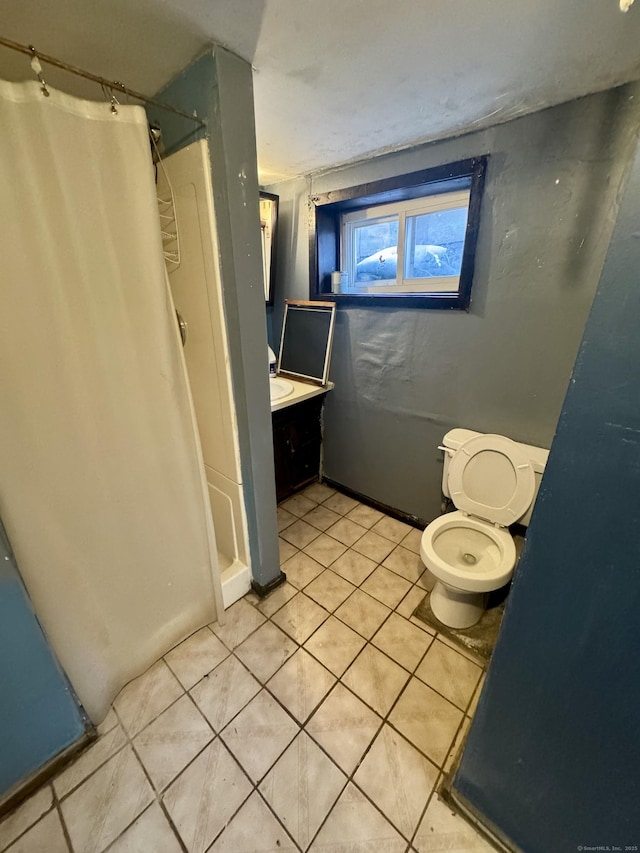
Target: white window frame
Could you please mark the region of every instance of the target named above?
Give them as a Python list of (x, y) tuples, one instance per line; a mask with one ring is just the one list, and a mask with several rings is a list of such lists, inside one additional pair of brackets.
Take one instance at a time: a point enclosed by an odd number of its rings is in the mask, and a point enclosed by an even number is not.
[[(469, 208), (471, 192), (467, 189), (442, 193), (386, 204), (375, 205), (350, 212), (346, 212), (341, 215), (341, 270), (347, 273), (347, 289), (343, 293), (364, 294), (389, 293), (434, 293), (452, 295), (459, 293), (460, 275), (423, 278), (405, 278), (404, 273), (405, 239), (406, 235), (406, 217), (426, 214), (463, 207)], [(397, 272), (395, 280), (386, 280), (380, 283), (357, 284), (355, 280), (356, 274), (355, 233), (358, 224), (375, 220), (388, 221), (398, 218)]]

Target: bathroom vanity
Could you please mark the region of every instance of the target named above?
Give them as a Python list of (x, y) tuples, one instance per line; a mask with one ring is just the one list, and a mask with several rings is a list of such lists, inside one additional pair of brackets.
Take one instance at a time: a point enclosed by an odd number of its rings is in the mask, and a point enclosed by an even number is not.
[(277, 502), (282, 500), (318, 478), (320, 470), (321, 443), (322, 439), (321, 416), (325, 395), (335, 386), (330, 382), (320, 385), (289, 379), (288, 381), (293, 390), (282, 398), (275, 400), (271, 403)]

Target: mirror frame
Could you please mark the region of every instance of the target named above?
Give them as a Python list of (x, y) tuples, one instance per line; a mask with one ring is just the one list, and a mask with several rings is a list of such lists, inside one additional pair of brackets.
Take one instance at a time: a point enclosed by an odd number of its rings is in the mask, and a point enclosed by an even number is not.
[(263, 257), (264, 283), (265, 301), (267, 305), (273, 305), (277, 250), (277, 232), (279, 196), (265, 192), (259, 191), (261, 238)]

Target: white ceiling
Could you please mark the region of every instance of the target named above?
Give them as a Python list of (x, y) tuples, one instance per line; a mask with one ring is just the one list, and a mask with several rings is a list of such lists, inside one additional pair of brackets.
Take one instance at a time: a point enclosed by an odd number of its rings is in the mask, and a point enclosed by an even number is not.
[[(253, 63), (258, 154), (262, 184), (315, 171), (374, 154), (488, 125), (640, 77), (640, 0), (624, 14), (616, 0), (328, 0), (47, 0), (0, 0), (0, 35), (24, 43), (107, 78), (119, 79), (133, 88), (153, 94), (213, 41), (222, 44)], [(0, 77), (18, 79), (30, 76), (28, 58), (0, 46)], [(97, 87), (44, 67), (51, 84), (85, 96), (100, 97)]]

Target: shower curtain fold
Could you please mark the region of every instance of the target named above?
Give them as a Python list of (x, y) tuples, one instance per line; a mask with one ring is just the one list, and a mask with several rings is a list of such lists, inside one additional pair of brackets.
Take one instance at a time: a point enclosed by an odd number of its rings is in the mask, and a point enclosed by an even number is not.
[(45, 99), (37, 83), (0, 83), (0, 368), (2, 372), (2, 402), (0, 406), (0, 509), (26, 585), (50, 642), (93, 721), (99, 723), (119, 689), (194, 629), (214, 620), (221, 609), (221, 593), (212, 523), (196, 426), (172, 302), (165, 276), (146, 117), (142, 107), (119, 106), (115, 116), (106, 104), (83, 101), (53, 90)]

